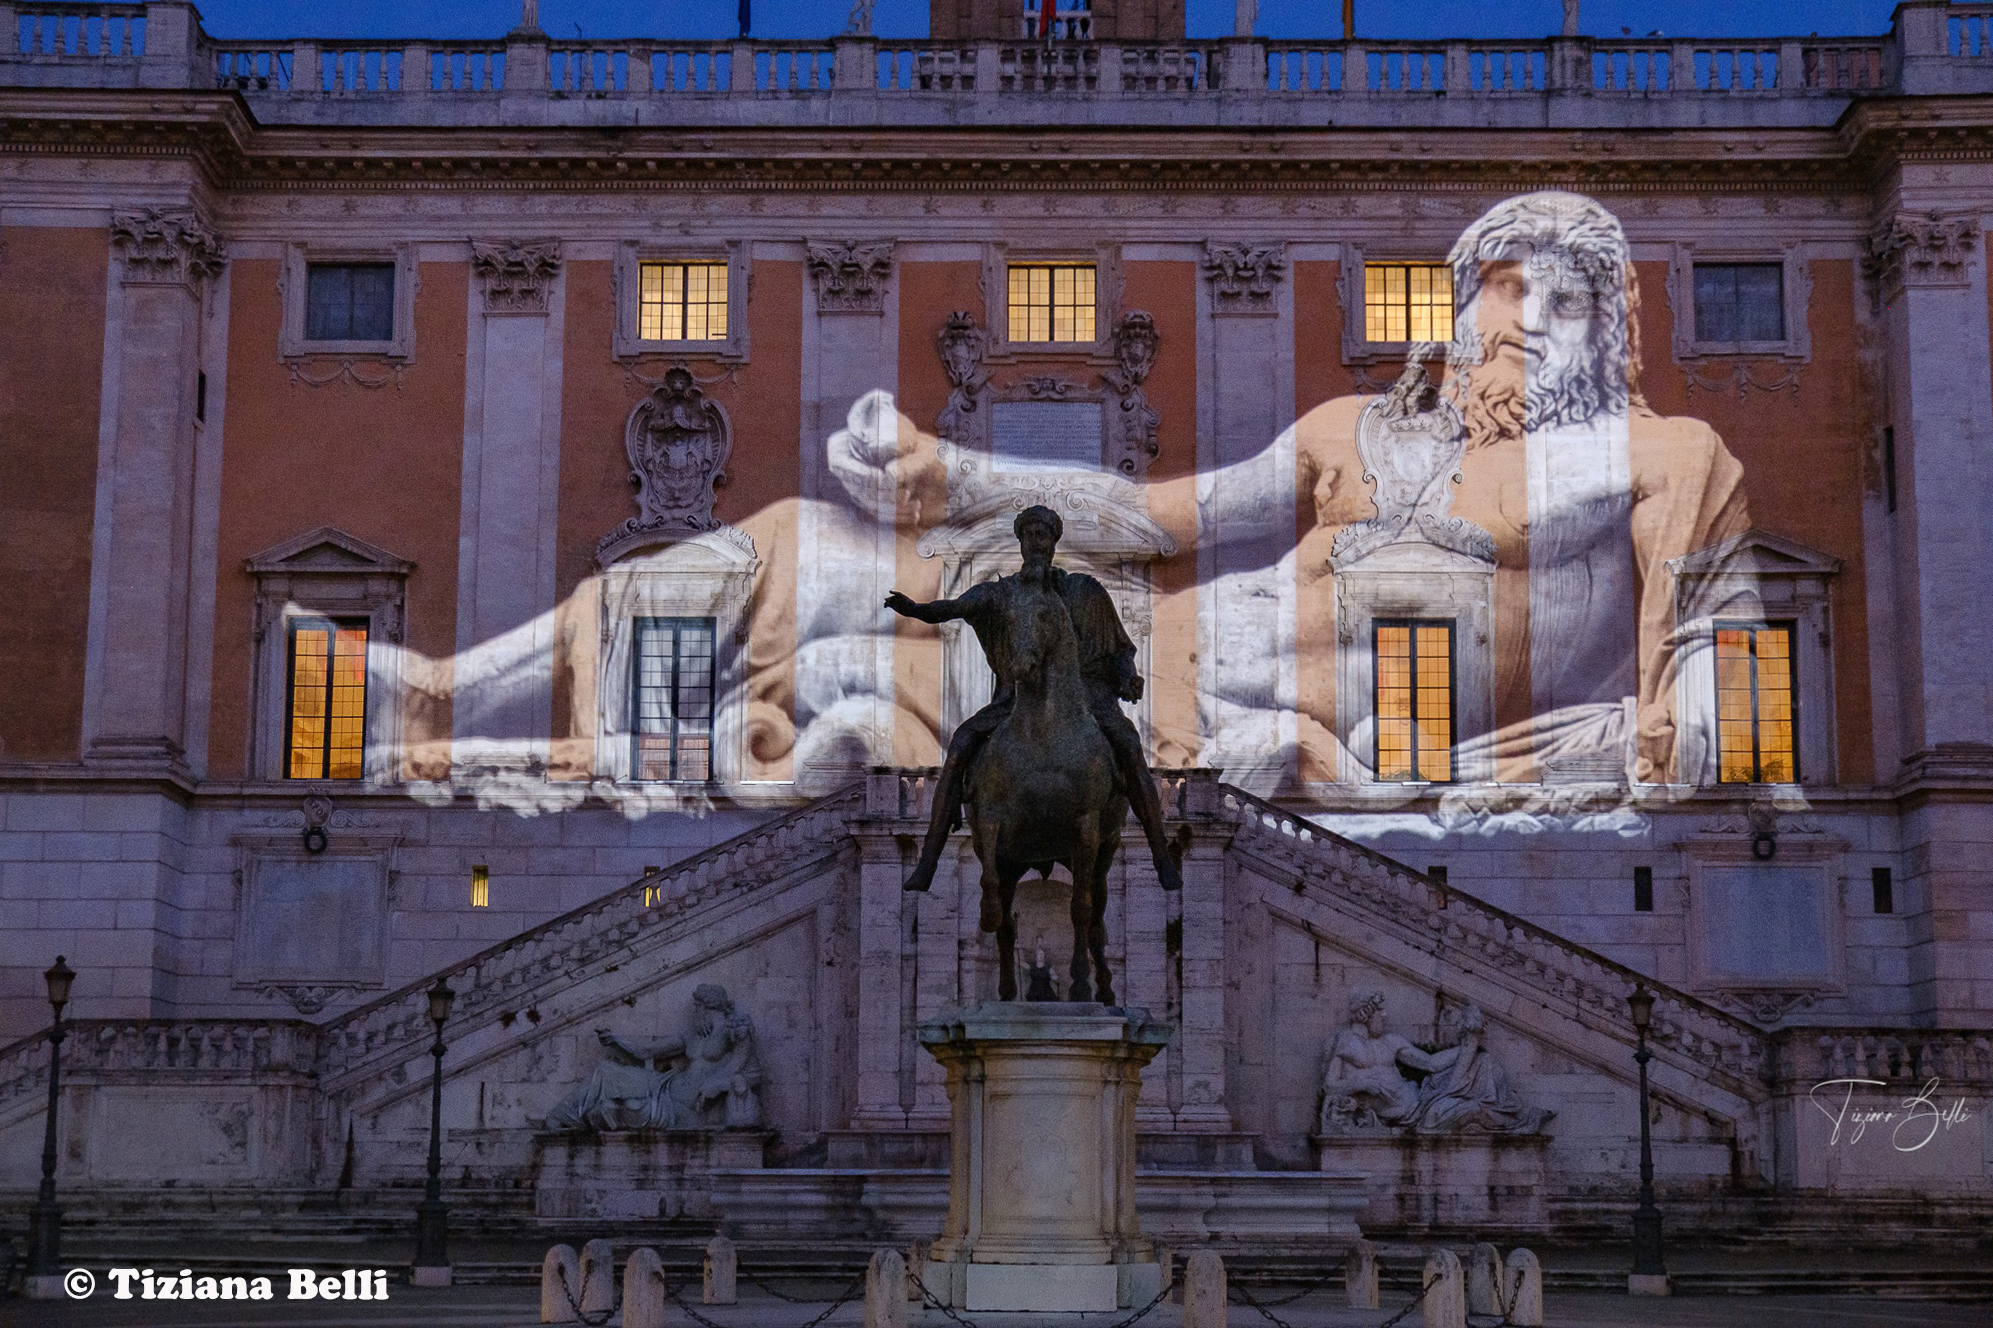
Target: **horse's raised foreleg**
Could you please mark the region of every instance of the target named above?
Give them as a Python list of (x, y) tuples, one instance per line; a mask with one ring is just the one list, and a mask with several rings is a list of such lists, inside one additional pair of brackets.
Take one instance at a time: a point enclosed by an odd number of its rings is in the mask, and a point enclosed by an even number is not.
[(999, 955), (999, 1000), (1014, 1001), (1018, 994), (1015, 953), (1016, 921), (1013, 907), (1016, 881), (1016, 876), (1006, 873), (997, 882), (997, 896), (1001, 910), (1001, 917), (996, 930)]

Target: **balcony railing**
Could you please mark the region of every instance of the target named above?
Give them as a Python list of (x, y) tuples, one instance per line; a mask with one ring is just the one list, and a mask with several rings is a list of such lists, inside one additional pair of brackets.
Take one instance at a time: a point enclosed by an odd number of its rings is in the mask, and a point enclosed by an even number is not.
[(860, 98), (884, 117), (897, 99), (974, 98), (985, 107), (1025, 98), (1066, 106), (1122, 99), (1219, 99), (1234, 107), (1262, 106), (1274, 120), (1316, 101), (1367, 102), (1417, 116), (1416, 107), (1554, 97), (1600, 109), (1692, 99), (1704, 103), (1838, 102), (1867, 93), (1993, 91), (1993, 5), (1912, 0), (1898, 8), (1893, 32), (1877, 37), (1818, 37), (1736, 41), (1558, 38), (1529, 41), (1198, 41), (1173, 43), (1093, 40), (1085, 9), (1057, 10), (1061, 37), (1008, 41), (887, 41), (851, 36), (824, 42), (565, 41), (517, 31), (500, 40), (234, 41), (208, 37), (189, 4), (164, 0), (148, 5), (0, 0), (0, 86), (220, 88), (293, 121), (314, 118), (313, 108), (364, 103), (377, 121), (452, 99), (652, 102), (684, 112), (708, 99), (848, 100), (861, 123)]

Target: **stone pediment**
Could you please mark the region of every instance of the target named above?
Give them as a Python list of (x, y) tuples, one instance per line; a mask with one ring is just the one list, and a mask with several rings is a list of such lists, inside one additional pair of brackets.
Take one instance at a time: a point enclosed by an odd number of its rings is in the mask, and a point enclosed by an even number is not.
[(1829, 577), (1839, 572), (1843, 560), (1789, 538), (1754, 529), (1700, 550), (1668, 560), (1667, 566), (1677, 577), (1722, 575), (1795, 576)]
[(363, 540), (332, 527), (321, 527), (273, 546), (247, 559), (244, 566), (252, 575), (293, 574), (325, 575), (329, 574), (406, 576), (416, 565)]

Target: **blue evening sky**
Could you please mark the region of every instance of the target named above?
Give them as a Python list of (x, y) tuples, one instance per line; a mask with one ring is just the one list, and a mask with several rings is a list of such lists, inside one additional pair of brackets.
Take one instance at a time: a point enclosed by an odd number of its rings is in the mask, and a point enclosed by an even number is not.
[[(293, 36), (485, 38), (498, 35), (518, 23), (519, 0), (195, 0), (212, 36), (239, 39)], [(1618, 36), (1625, 28), (1642, 37), (1657, 29), (1671, 36), (1879, 35), (1888, 29), (1893, 3), (1885, 0), (1583, 0), (1581, 29), (1591, 35)], [(1561, 0), (1357, 0), (1357, 33), (1366, 37), (1541, 37), (1561, 26)], [(555, 36), (573, 38), (577, 27), (588, 38), (668, 37), (716, 39), (735, 35), (737, 0), (541, 0), (541, 26)], [(753, 0), (754, 35), (765, 37), (822, 38), (845, 28), (850, 0)], [(1260, 0), (1258, 32), (1277, 38), (1339, 37), (1341, 0)], [(873, 29), (883, 37), (912, 37), (926, 34), (927, 0), (877, 0)], [(1233, 24), (1234, 0), (1187, 0), (1191, 36), (1229, 35)]]

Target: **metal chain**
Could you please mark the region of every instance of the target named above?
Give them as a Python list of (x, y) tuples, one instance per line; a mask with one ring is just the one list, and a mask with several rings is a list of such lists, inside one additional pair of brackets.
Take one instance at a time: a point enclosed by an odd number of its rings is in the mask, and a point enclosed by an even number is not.
[[(596, 1328), (606, 1324), (615, 1316), (618, 1307), (612, 1302), (611, 1307), (605, 1310), (593, 1312), (584, 1312), (575, 1297), (566, 1277), (564, 1264), (557, 1264), (556, 1268), (558, 1280), (563, 1294), (576, 1318), (584, 1324)], [(597, 1316), (591, 1318), (591, 1313)]]
[[(794, 1304), (819, 1304), (823, 1302), (823, 1297), (806, 1297), (792, 1296), (778, 1289), (760, 1277), (747, 1273), (739, 1273), (739, 1279), (760, 1289), (779, 1300)], [(809, 1278), (808, 1274), (795, 1275), (798, 1280)]]
[(1420, 1306), (1430, 1289), (1430, 1285), (1424, 1285), (1411, 1301), (1382, 1324), (1378, 1328), (1392, 1328), (1406, 1318), (1412, 1311)]
[[(1228, 1292), (1235, 1290), (1246, 1305), (1254, 1310), (1276, 1328), (1294, 1328), (1294, 1326), (1272, 1312), (1271, 1308), (1261, 1302), (1242, 1284), (1228, 1285)], [(1296, 1295), (1289, 1300), (1301, 1298)], [(1282, 1304), (1289, 1303), (1283, 1300)]]
[[(1337, 1274), (1327, 1274), (1304, 1286), (1300, 1290), (1276, 1299), (1262, 1299), (1256, 1302), (1248, 1300), (1256, 1308), (1273, 1308), (1290, 1304), (1327, 1287), (1335, 1280)], [(1242, 1295), (1246, 1294), (1243, 1283), (1232, 1283), (1239, 1287)]]
[[(728, 1328), (693, 1308), (684, 1298), (680, 1290), (660, 1267), (657, 1276), (664, 1286), (666, 1297), (702, 1328)], [(851, 1300), (864, 1283), (866, 1272), (861, 1271), (843, 1287), (839, 1294), (819, 1313), (799, 1328), (816, 1328)], [(804, 1304), (821, 1303), (816, 1301), (805, 1301), (771, 1292), (789, 1303)], [(770, 1290), (757, 1279), (749, 1277), (749, 1281), (765, 1290)]]

